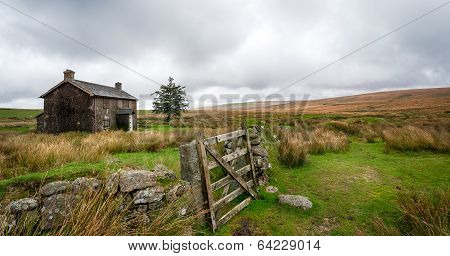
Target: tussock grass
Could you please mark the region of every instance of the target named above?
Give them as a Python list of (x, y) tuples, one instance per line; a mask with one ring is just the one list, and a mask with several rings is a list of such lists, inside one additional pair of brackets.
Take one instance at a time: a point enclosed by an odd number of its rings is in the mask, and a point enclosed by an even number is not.
[(340, 121), (331, 121), (325, 124), (326, 129), (327, 128), (329, 128), (335, 131), (342, 132), (349, 135), (357, 135), (361, 132), (360, 131), (359, 127), (355, 124), (350, 124), (346, 122)]
[(178, 199), (170, 202), (164, 207), (159, 210), (150, 213), (149, 217), (151, 221), (147, 224), (143, 223), (139, 223), (139, 228), (132, 233), (132, 235), (140, 235), (163, 236), (193, 235), (194, 230), (193, 228), (199, 224), (200, 217), (204, 214), (204, 212), (192, 209), (187, 209), (188, 212), (186, 216), (182, 216), (180, 213), (183, 208), (191, 203), (187, 197), (182, 197)]
[(124, 235), (128, 233), (126, 221), (124, 221), (126, 212), (122, 208), (126, 208), (130, 205), (121, 206), (125, 204), (124, 200), (121, 196), (115, 197), (111, 196), (103, 190), (99, 191), (91, 191), (83, 193), (80, 199), (70, 212), (67, 218), (65, 218), (61, 226), (54, 228), (49, 231), (48, 235), (67, 236), (110, 236), (123, 234)]
[(439, 152), (450, 152), (450, 136), (446, 130), (437, 130), (431, 127), (423, 128), (408, 125), (400, 128), (394, 127), (383, 130), (382, 134), (382, 138), (385, 143), (385, 151), (389, 151), (393, 149), (401, 151), (414, 151), (429, 150)]
[(44, 171), (48, 168), (60, 166), (66, 163), (77, 161), (82, 162), (93, 162), (101, 160), (112, 153), (125, 152), (157, 151), (167, 147), (176, 146), (192, 138), (192, 134), (187, 133), (167, 132), (158, 132), (154, 131), (142, 132), (109, 131), (92, 134), (78, 133), (74, 132), (57, 135), (41, 134), (25, 134), (8, 137), (0, 142), (0, 176), (5, 178), (19, 175), (24, 173)]
[(313, 130), (310, 135), (310, 139), (308, 143), (308, 151), (312, 154), (321, 154), (327, 152), (339, 152), (348, 150), (349, 146), (349, 141), (346, 135), (344, 134), (325, 129), (318, 128)]
[(372, 143), (376, 142), (377, 138), (379, 138), (379, 136), (377, 132), (370, 127), (365, 127), (360, 130), (361, 137), (365, 140), (364, 141), (368, 143)]
[(309, 133), (284, 129), (278, 130), (280, 141), (278, 149), (280, 162), (288, 166), (298, 166), (304, 164), (307, 158), (307, 153), (316, 154), (321, 154), (327, 152), (339, 152), (348, 150), (349, 146), (349, 141), (346, 135), (342, 133), (335, 132), (331, 130), (321, 128), (317, 128)]
[(284, 164), (291, 167), (303, 165), (307, 159), (308, 146), (301, 133), (290, 131), (284, 131), (280, 133), (280, 143), (278, 148), (279, 156), (279, 160)]
[(429, 192), (413, 190), (413, 191), (404, 192), (398, 194), (397, 201), (402, 215), (395, 226), (389, 226), (379, 217), (374, 219), (373, 222), (375, 228), (378, 233), (382, 235), (408, 235), (447, 236), (450, 234), (449, 225), (450, 195), (448, 190), (440, 190)]
[(432, 192), (414, 191), (400, 194), (398, 198), (399, 204), (403, 215), (401, 228), (402, 234), (413, 235), (442, 235), (449, 236), (449, 226), (450, 194), (448, 191), (436, 191)]

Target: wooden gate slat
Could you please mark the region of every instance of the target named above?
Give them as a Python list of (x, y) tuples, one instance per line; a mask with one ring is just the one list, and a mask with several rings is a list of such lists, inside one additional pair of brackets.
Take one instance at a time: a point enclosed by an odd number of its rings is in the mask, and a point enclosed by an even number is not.
[[(228, 175), (227, 176), (211, 184), (212, 191), (215, 191), (230, 183), (233, 180), (232, 176)], [(240, 176), (242, 176), (249, 172), (251, 169), (250, 165), (247, 165), (238, 170), (235, 172)]]
[(256, 188), (258, 185), (258, 181), (256, 177), (255, 169), (253, 161), (253, 155), (251, 149), (251, 145), (250, 138), (247, 127), (245, 127), (246, 132), (245, 136), (247, 147), (249, 153), (247, 156), (247, 160), (249, 161), (251, 168), (252, 177), (254, 181)]
[(217, 222), (217, 226), (219, 227), (223, 225), (227, 222), (239, 212), (247, 206), (248, 206), (251, 201), (251, 196), (248, 197), (236, 206), (226, 214), (220, 218)]
[(209, 147), (210, 146), (204, 145), (204, 147), (208, 153), (210, 153), (216, 161), (218, 161), (231, 176), (236, 180), (237, 180), (240, 185), (248, 192), (249, 192), (252, 197), (256, 199), (257, 195), (256, 194), (251, 187), (249, 187), (245, 181), (239, 176), (227, 162), (223, 161), (223, 159), (213, 151), (209, 149)]
[(239, 130), (228, 133), (219, 135), (205, 139), (204, 143), (206, 144), (204, 145), (212, 145), (226, 140), (230, 140), (244, 135), (245, 134), (245, 130)]
[[(245, 192), (247, 191), (241, 187), (239, 187), (230, 193), (213, 204), (212, 209), (215, 211), (219, 209), (239, 196)], [(249, 186), (253, 186), (254, 185), (253, 180), (251, 180), (247, 182), (248, 187)]]
[[(221, 158), (226, 162), (229, 162), (235, 159), (248, 153), (249, 152), (247, 148), (241, 148), (237, 149), (232, 153), (226, 155)], [(209, 161), (208, 166), (209, 170), (210, 170), (219, 166), (220, 164), (216, 161)], [(211, 150), (213, 150), (212, 148)]]
[(207, 164), (206, 152), (205, 147), (202, 140), (197, 140), (197, 148), (200, 158), (204, 176), (204, 180), (206, 188), (209, 209), (210, 220), (211, 218), (211, 225), (214, 233), (217, 227), (215, 217), (215, 211), (211, 210), (213, 209), (214, 201), (213, 195), (211, 190), (210, 177), (209, 170)]

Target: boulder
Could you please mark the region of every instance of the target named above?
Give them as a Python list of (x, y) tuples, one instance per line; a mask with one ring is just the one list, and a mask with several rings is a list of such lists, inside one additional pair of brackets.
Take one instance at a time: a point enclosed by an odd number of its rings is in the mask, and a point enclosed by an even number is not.
[(32, 198), (24, 198), (11, 202), (7, 207), (7, 211), (8, 211), (13, 214), (19, 214), (25, 211), (30, 211), (36, 209), (39, 205), (38, 201)]
[(68, 181), (55, 181), (57, 182), (52, 182), (45, 185), (40, 189), (40, 194), (47, 197), (52, 195), (66, 192), (72, 190), (72, 184)]
[(120, 191), (125, 193), (133, 191), (150, 187), (156, 186), (157, 182), (156, 181), (156, 175), (149, 171), (145, 170), (130, 170), (126, 171), (120, 171), (119, 183)]
[(79, 193), (85, 191), (94, 191), (98, 189), (100, 187), (101, 183), (98, 179), (94, 178), (91, 178), (82, 177), (78, 178), (72, 182), (73, 190), (74, 193)]
[(109, 175), (106, 180), (105, 187), (106, 191), (110, 194), (115, 194), (118, 192), (119, 188), (119, 184), (120, 174), (116, 172)]
[(152, 187), (137, 191), (134, 195), (133, 202), (135, 205), (144, 204), (150, 204), (159, 202), (163, 199), (165, 194), (164, 192), (164, 188), (159, 186), (156, 186)]
[(304, 209), (304, 210), (312, 208), (312, 202), (306, 197), (298, 195), (279, 195), (278, 199), (281, 204), (285, 204), (299, 208)]
[(162, 164), (157, 164), (153, 169), (153, 173), (159, 178), (165, 179), (169, 179), (173, 180), (176, 179), (176, 175), (174, 171), (169, 169), (169, 168)]
[(268, 156), (268, 151), (265, 149), (261, 147), (257, 146), (256, 147), (252, 147), (251, 150), (253, 154), (253, 155), (257, 156), (268, 157), (269, 155)]
[(56, 194), (44, 199), (42, 203), (43, 205), (41, 209), (41, 229), (46, 230), (55, 227), (60, 226), (63, 222), (65, 218), (69, 215), (70, 211), (75, 205), (78, 199), (78, 197), (74, 195), (70, 194)]
[(276, 193), (278, 192), (278, 188), (277, 188), (273, 186), (267, 186), (266, 188), (266, 192), (271, 193)]

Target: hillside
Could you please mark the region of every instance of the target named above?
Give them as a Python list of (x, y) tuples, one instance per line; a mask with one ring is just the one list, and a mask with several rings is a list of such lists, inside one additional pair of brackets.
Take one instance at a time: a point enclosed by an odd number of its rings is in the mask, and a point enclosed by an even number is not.
[(346, 114), (369, 115), (409, 112), (431, 113), (446, 114), (450, 109), (450, 88), (434, 88), (430, 89), (417, 89), (393, 91), (371, 93), (358, 95), (306, 101), (282, 102), (259, 102), (232, 104), (221, 105), (216, 107), (206, 108), (203, 110), (233, 110), (271, 112), (300, 112), (303, 108), (305, 113), (318, 114)]

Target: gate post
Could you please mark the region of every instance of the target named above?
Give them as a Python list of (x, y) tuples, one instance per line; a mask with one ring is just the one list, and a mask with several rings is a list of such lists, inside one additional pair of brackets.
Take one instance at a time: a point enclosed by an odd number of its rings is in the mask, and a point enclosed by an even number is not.
[(196, 141), (195, 140), (187, 144), (181, 145), (179, 148), (180, 152), (180, 156), (181, 176), (182, 180), (186, 181), (190, 183), (193, 197), (193, 207), (198, 210), (205, 210), (205, 203), (207, 202), (207, 198), (205, 198), (206, 193), (205, 193), (203, 172), (201, 167), (200, 158), (198, 154)]

